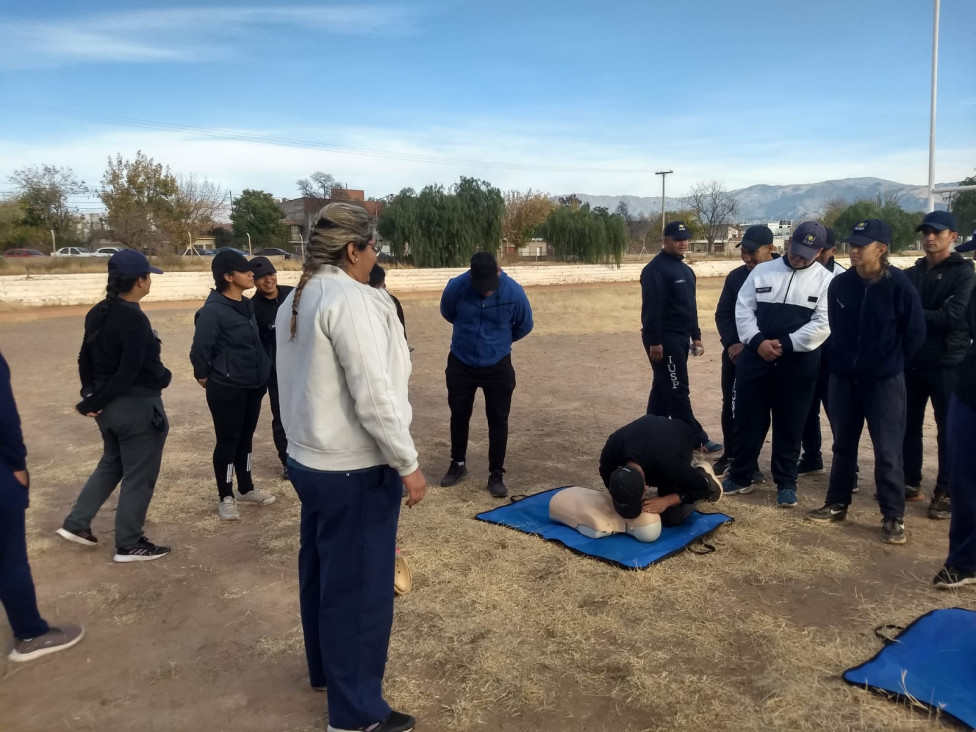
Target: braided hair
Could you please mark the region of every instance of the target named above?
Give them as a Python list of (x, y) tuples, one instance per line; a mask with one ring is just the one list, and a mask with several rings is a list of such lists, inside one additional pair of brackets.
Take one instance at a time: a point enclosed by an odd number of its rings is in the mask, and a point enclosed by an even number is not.
[(139, 279), (149, 276), (148, 272), (138, 275), (132, 275), (109, 272), (106, 288), (106, 297), (93, 308), (90, 326), (91, 334), (86, 338), (86, 342), (92, 342), (98, 335), (113, 306), (118, 302), (120, 296), (131, 291)]
[(309, 279), (325, 264), (345, 269), (347, 263), (345, 256), (346, 246), (352, 242), (359, 252), (366, 248), (373, 239), (375, 234), (372, 220), (366, 210), (353, 204), (342, 202), (334, 202), (321, 209), (316, 218), (316, 222), (309, 236), (306, 258), (300, 279), (294, 291), (290, 329), (291, 340), (296, 337), (298, 309), (303, 290)]

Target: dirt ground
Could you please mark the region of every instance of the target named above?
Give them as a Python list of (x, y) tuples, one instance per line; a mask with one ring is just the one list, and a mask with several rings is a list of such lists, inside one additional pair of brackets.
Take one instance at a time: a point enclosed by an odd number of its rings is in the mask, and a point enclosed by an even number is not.
[[(870, 479), (873, 464), (867, 438), (862, 448), (862, 485), (846, 524), (824, 528), (804, 524), (801, 514), (824, 500), (825, 475), (800, 479), (800, 507), (779, 510), (771, 485), (748, 496), (727, 497), (718, 507), (736, 520), (713, 535), (715, 554), (679, 554), (641, 573), (616, 569), (523, 534), (472, 520), (475, 513), (499, 504), (486, 493), (486, 426), (478, 405), (472, 423), (468, 478), (455, 489), (436, 486), (449, 461), (448, 413), (443, 373), (451, 333), (431, 294), (403, 298), (415, 362), (411, 388), (415, 436), (430, 486), (425, 502), (402, 514), (399, 542), (412, 567), (415, 590), (397, 601), (386, 688), (390, 703), (418, 716), (421, 730), (912, 730), (953, 728), (935, 714), (847, 686), (839, 675), (881, 648), (872, 630), (885, 622), (903, 625), (935, 607), (976, 606), (976, 592), (936, 593), (929, 584), (946, 553), (948, 524), (924, 518), (925, 503), (908, 504), (908, 545), (884, 546)], [(156, 562), (122, 565), (112, 563), (113, 509), (107, 504), (92, 527), (102, 544), (93, 550), (64, 542), (53, 535), (101, 453), (96, 426), (74, 412), (83, 308), (0, 314), (0, 347), (11, 365), (27, 442), (33, 484), (27, 531), (41, 611), (51, 621), (80, 621), (89, 635), (77, 648), (30, 664), (8, 664), (9, 627), (0, 620), (0, 730), (295, 731), (324, 729), (326, 698), (308, 687), (300, 631), (296, 568), (299, 503), (290, 485), (281, 481), (270, 437), (270, 412), (265, 408), (255, 444), (255, 481), (279, 499), (268, 508), (241, 507), (241, 522), (219, 522), (211, 473), (212, 428), (203, 392), (192, 378), (188, 360), (194, 303), (146, 307), (175, 378), (163, 396), (172, 426), (146, 533), (152, 540), (174, 546), (173, 555)], [(598, 485), (597, 458), (608, 433), (643, 413), (651, 376), (639, 342), (639, 288), (635, 285), (530, 289), (537, 329), (514, 349), (518, 383), (513, 405), (507, 479), (512, 492), (528, 494), (566, 484)], [(699, 283), (706, 354), (690, 363), (695, 412), (714, 438), (720, 438), (719, 348), (711, 316), (721, 281)], [(934, 426), (928, 425), (925, 489), (929, 494), (934, 478)], [(768, 473), (768, 444), (760, 464)]]

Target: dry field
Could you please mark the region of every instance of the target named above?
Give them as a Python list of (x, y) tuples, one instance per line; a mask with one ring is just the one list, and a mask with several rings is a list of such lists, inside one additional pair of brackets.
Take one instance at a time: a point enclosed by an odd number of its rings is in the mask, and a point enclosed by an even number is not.
[[(680, 554), (642, 572), (625, 571), (573, 555), (559, 546), (471, 518), (497, 503), (486, 494), (486, 427), (478, 405), (472, 424), (469, 477), (455, 489), (435, 486), (448, 463), (448, 415), (443, 373), (451, 329), (438, 316), (436, 296), (417, 294), (403, 298), (415, 364), (411, 387), (421, 464), (433, 484), (425, 501), (402, 515), (399, 542), (413, 569), (414, 592), (398, 599), (386, 688), (391, 703), (418, 716), (423, 730), (918, 730), (952, 728), (935, 715), (843, 684), (840, 674), (880, 649), (872, 629), (883, 623), (905, 624), (933, 607), (974, 606), (975, 593), (937, 593), (928, 585), (945, 554), (947, 525), (924, 518), (925, 504), (908, 504), (908, 545), (887, 547), (879, 541), (880, 518), (866, 479), (845, 525), (823, 528), (803, 524), (802, 512), (823, 502), (825, 476), (801, 479), (798, 510), (777, 509), (771, 487), (719, 504), (736, 521), (713, 535), (715, 554)], [(267, 408), (257, 431), (255, 480), (279, 499), (269, 508), (242, 507), (242, 521), (222, 524), (216, 517), (210, 463), (212, 432), (203, 392), (192, 379), (187, 358), (194, 306), (183, 303), (147, 307), (175, 380), (163, 396), (173, 425), (147, 530), (150, 539), (175, 546), (172, 556), (150, 564), (118, 565), (111, 563), (113, 512), (108, 504), (92, 527), (104, 545), (94, 550), (66, 544), (53, 534), (100, 454), (96, 425), (73, 412), (83, 308), (0, 314), (0, 346), (11, 364), (30, 454), (33, 483), (28, 538), (42, 612), (49, 620), (82, 621), (89, 635), (78, 648), (31, 664), (13, 665), (0, 658), (0, 729), (21, 732), (59, 730), (294, 732), (323, 729), (326, 699), (308, 687), (300, 631), (296, 571), (299, 504), (290, 486), (278, 480)], [(531, 493), (566, 484), (597, 485), (597, 459), (607, 434), (642, 413), (651, 377), (638, 336), (639, 288), (635, 285), (530, 289), (537, 329), (514, 349), (518, 383), (513, 406), (507, 480), (515, 493)], [(719, 437), (719, 346), (711, 318), (721, 281), (700, 282), (706, 355), (690, 364), (696, 413), (715, 438)], [(867, 444), (862, 451), (862, 476), (870, 476), (873, 464)], [(929, 492), (935, 475), (930, 457), (924, 483)], [(9, 648), (9, 628), (3, 624), (0, 651)], [(934, 456), (934, 429), (930, 424), (926, 446)]]

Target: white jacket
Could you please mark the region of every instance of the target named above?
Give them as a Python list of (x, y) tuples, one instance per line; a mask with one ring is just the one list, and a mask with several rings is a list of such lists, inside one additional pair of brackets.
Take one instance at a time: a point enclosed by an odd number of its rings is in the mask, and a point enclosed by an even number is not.
[(300, 464), (316, 470), (342, 472), (389, 464), (403, 477), (418, 469), (417, 453), (409, 431), (413, 413), (408, 400), (408, 381), (411, 371), (409, 351), (392, 300), (376, 290), (358, 282), (336, 266), (324, 266), (306, 282), (300, 301), (295, 339), (291, 339), (290, 325), (295, 292), (288, 295), (278, 310), (276, 321), (276, 364), (282, 422), (287, 435), (289, 456)]

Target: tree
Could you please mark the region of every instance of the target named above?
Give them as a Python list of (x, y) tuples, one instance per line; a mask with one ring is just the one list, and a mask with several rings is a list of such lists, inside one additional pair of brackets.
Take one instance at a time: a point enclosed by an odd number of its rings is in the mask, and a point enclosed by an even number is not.
[(338, 181), (330, 174), (321, 171), (317, 171), (306, 178), (299, 179), (296, 183), (302, 196), (306, 197), (322, 199), (328, 199), (336, 197), (336, 193), (346, 189), (346, 185)]
[(88, 193), (88, 186), (76, 177), (71, 167), (42, 166), (24, 168), (14, 172), (8, 179), (18, 188), (17, 198), (23, 210), (23, 226), (55, 231), (59, 241), (70, 241), (79, 239), (73, 220), (77, 210), (69, 204), (69, 197)]
[[(976, 227), (976, 190), (962, 191), (953, 199), (952, 210), (956, 217), (959, 230), (963, 240), (967, 239)], [(976, 185), (976, 176), (972, 176), (963, 180), (959, 185)]]
[(626, 224), (622, 216), (610, 213), (603, 206), (593, 210), (586, 204), (574, 209), (571, 205), (559, 206), (550, 213), (539, 232), (553, 249), (556, 258), (587, 263), (606, 263), (613, 262), (619, 266), (628, 244)]
[(106, 223), (122, 243), (132, 248), (145, 249), (149, 247), (159, 230), (172, 220), (173, 201), (178, 192), (178, 182), (168, 169), (155, 161), (139, 150), (134, 161), (124, 160), (120, 154), (108, 160), (108, 166), (102, 178), (102, 187), (99, 196), (107, 210)]
[[(218, 184), (211, 182), (206, 178), (198, 178), (193, 174), (178, 177), (176, 192), (172, 198), (172, 206), (165, 220), (160, 225), (169, 234), (171, 242), (185, 242), (189, 245), (201, 235), (212, 230), (217, 216), (223, 208), (225, 195)], [(181, 250), (184, 246), (175, 243), (174, 249)]]
[(892, 252), (898, 252), (915, 246), (918, 236), (914, 229), (921, 223), (923, 212), (908, 212), (902, 209), (899, 204), (890, 199), (875, 200), (867, 199), (860, 199), (849, 205), (837, 218), (833, 226), (838, 242), (843, 241), (860, 221), (873, 218), (885, 221), (892, 228)]
[(15, 247), (23, 247), (50, 250), (52, 244), (50, 230), (26, 224), (26, 213), (23, 203), (17, 195), (0, 198), (0, 248), (5, 249)]
[(233, 201), (230, 218), (233, 224), (234, 236), (239, 248), (247, 250), (249, 244), (255, 249), (270, 247), (282, 247), (287, 246), (289, 235), (287, 227), (281, 223), (282, 213), (274, 196), (266, 192), (249, 189), (245, 189), (239, 197)]
[(557, 198), (560, 206), (567, 206), (574, 210), (578, 210), (583, 204), (577, 194), (571, 192), (571, 194)]
[(833, 229), (839, 217), (849, 205), (845, 199), (838, 197), (826, 200), (821, 208), (821, 214), (818, 220), (825, 226)]
[(708, 249), (710, 253), (714, 242), (722, 236), (733, 221), (738, 211), (738, 201), (726, 191), (723, 185), (718, 181), (713, 180), (699, 183), (693, 186), (686, 199), (688, 207), (693, 210), (702, 226), (704, 236), (708, 244)]
[(538, 228), (546, 219), (556, 205), (547, 194), (530, 190), (525, 192), (513, 191), (505, 192), (505, 210), (502, 223), (502, 234), (508, 245), (518, 248), (524, 247), (527, 241), (534, 236)]

